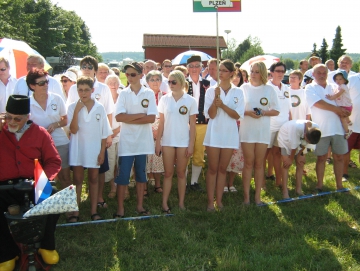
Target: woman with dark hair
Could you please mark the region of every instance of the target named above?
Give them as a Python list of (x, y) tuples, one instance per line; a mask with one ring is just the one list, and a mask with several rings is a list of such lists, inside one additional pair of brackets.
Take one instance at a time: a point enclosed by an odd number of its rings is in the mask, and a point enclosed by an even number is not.
[(244, 83), (248, 83), (249, 81), (249, 77), (248, 72), (244, 69), (239, 69), (242, 74), (243, 79)]
[(221, 82), (219, 86), (210, 88), (206, 91), (204, 111), (206, 117), (210, 119), (208, 124), (204, 141), (206, 148), (208, 160), (208, 170), (206, 176), (207, 194), (208, 198), (207, 211), (214, 211), (214, 194), (216, 189), (216, 202), (219, 209), (223, 208), (222, 199), (226, 176), (226, 170), (234, 149), (238, 149), (239, 145), (239, 136), (236, 121), (244, 116), (244, 99), (242, 91), (231, 82), (236, 70), (233, 62), (229, 60), (225, 60), (220, 63), (219, 70), (219, 78)]
[(232, 81), (232, 82), (235, 86), (240, 87), (244, 82), (243, 76), (241, 70), (237, 68), (236, 68)]
[[(33, 68), (27, 75), (26, 82), (30, 90), (34, 92), (30, 99), (30, 119), (36, 124), (45, 128), (52, 137), (53, 141), (62, 161), (61, 169), (57, 176), (61, 184), (62, 188), (69, 186), (72, 182), (70, 178), (69, 153), (69, 140), (65, 132), (62, 127), (67, 126), (67, 111), (63, 99), (57, 94), (48, 92), (48, 79), (47, 77), (48, 73), (42, 69)], [(69, 213), (67, 217), (72, 217)]]

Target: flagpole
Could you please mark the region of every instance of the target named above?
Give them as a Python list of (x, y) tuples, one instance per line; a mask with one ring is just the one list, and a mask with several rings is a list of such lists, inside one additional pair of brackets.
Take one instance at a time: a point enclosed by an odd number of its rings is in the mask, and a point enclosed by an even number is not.
[(218, 6), (215, 6), (216, 10), (216, 42), (217, 58), (217, 85), (219, 88), (219, 41), (218, 24)]

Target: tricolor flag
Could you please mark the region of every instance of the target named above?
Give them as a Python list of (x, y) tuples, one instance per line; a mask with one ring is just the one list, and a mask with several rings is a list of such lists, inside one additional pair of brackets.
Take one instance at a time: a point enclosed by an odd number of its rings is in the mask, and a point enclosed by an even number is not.
[(42, 167), (38, 161), (38, 159), (35, 159), (34, 177), (35, 181), (35, 204), (39, 204), (39, 203), (51, 196), (52, 191), (52, 187)]

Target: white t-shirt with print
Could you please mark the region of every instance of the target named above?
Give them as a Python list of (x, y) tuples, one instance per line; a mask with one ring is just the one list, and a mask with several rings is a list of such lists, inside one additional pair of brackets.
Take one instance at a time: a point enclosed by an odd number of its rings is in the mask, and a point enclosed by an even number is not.
[(188, 147), (190, 138), (189, 131), (189, 126), (190, 116), (198, 114), (198, 109), (196, 101), (193, 97), (185, 93), (177, 102), (173, 97), (172, 92), (169, 93), (161, 97), (158, 106), (158, 111), (164, 115), (164, 129), (162, 137), (161, 146), (182, 147)]
[(282, 125), (286, 122), (289, 121), (289, 114), (291, 110), (290, 92), (288, 87), (285, 84), (281, 83), (281, 90), (270, 81), (268, 81), (268, 85), (273, 87), (277, 94), (280, 108), (280, 112), (278, 116), (274, 116), (270, 118), (270, 130), (271, 132), (275, 132), (279, 130)]
[(344, 135), (344, 132), (339, 116), (333, 112), (328, 110), (323, 110), (313, 105), (321, 100), (322, 100), (332, 105), (337, 106), (335, 102), (327, 99), (326, 96), (328, 94), (333, 95), (337, 86), (333, 84), (327, 84), (325, 88), (319, 85), (314, 81), (312, 83), (307, 85), (305, 89), (306, 91), (306, 100), (311, 110), (312, 116), (312, 120), (319, 125), (320, 129), (322, 133), (321, 137), (324, 137), (336, 135)]
[[(245, 111), (251, 111), (257, 108), (268, 111), (269, 110), (275, 110), (280, 112), (280, 107), (277, 94), (275, 90), (272, 86), (266, 85), (257, 86), (253, 86), (249, 83), (244, 83), (240, 88), (243, 92), (245, 103)], [(264, 116), (257, 119), (245, 115), (243, 120), (241, 120), (241, 124), (239, 129), (240, 137), (240, 142), (253, 143), (257, 143), (270, 144), (270, 116)]]
[(307, 115), (311, 115), (311, 111), (306, 101), (306, 98), (305, 89), (295, 89), (289, 88), (290, 94), (291, 108), (292, 120), (306, 120)]
[[(64, 102), (60, 96), (56, 94), (49, 93), (47, 101), (46, 110), (43, 109), (34, 98), (32, 95), (30, 98), (30, 118), (34, 123), (47, 129), (50, 124), (59, 122), (63, 116), (67, 115), (66, 107)], [(63, 128), (56, 128), (51, 134), (52, 138), (54, 142), (55, 146), (59, 146), (68, 144), (69, 140)]]
[[(78, 114), (78, 123), (79, 129), (76, 134), (70, 134), (69, 159), (69, 164), (72, 166), (81, 166), (89, 168), (99, 168), (97, 159), (101, 149), (101, 141), (109, 136), (113, 134), (103, 105), (95, 100), (95, 102), (89, 113), (86, 107), (83, 107)], [(77, 102), (71, 103), (68, 108), (68, 125), (70, 126), (74, 113), (75, 107)]]
[[(155, 153), (152, 129), (152, 123), (142, 124), (130, 124), (122, 122), (121, 126), (118, 152), (119, 156), (127, 156), (149, 154), (153, 154)], [(130, 86), (121, 91), (116, 104), (115, 116), (122, 113), (129, 114), (135, 114), (144, 113), (148, 115), (158, 115), (154, 92), (150, 89), (146, 88), (143, 85), (137, 95), (131, 90)]]
[[(217, 113), (214, 119), (211, 119), (209, 115), (208, 111), (213, 102), (215, 98), (215, 88), (211, 87), (206, 91), (205, 98), (204, 113), (206, 118), (210, 118), (208, 124), (203, 145), (220, 148), (228, 148), (239, 149), (239, 137), (238, 128), (236, 123), (237, 119), (231, 118), (223, 109), (219, 108), (217, 109)], [(244, 116), (245, 103), (243, 93), (241, 89), (232, 84), (230, 89), (226, 95), (222, 88), (220, 88), (220, 98), (224, 105), (237, 112), (237, 113), (242, 120)]]

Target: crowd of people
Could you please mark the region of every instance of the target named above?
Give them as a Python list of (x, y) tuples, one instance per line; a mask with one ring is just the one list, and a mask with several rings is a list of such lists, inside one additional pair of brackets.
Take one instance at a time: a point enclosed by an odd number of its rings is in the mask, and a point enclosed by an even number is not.
[[(0, 110), (2, 118), (0, 138), (6, 137), (11, 146), (0, 150), (1, 166), (8, 165), (6, 169), (15, 168), (13, 176), (0, 171), (0, 184), (6, 184), (10, 181), (33, 177), (29, 170), (23, 172), (22, 167), (31, 168), (30, 161), (37, 157), (49, 179), (57, 179), (63, 188), (75, 183), (78, 203), (80, 203), (84, 171), (87, 170), (91, 220), (103, 219), (98, 213), (98, 208), (108, 208), (104, 194), (105, 182), (111, 187), (107, 198), (117, 198), (117, 209), (113, 215), (114, 219), (125, 217), (125, 201), (129, 196), (128, 186), (132, 177), (136, 182), (136, 210), (139, 215), (150, 215), (143, 203), (148, 191), (148, 181), (154, 183), (154, 192), (162, 194), (161, 211), (166, 214), (172, 213), (168, 203), (175, 169), (178, 192), (178, 209), (186, 209), (186, 191), (205, 192), (199, 176), (205, 167), (205, 152), (207, 157), (206, 187), (207, 199), (206, 210), (210, 212), (223, 209), (222, 197), (225, 192), (238, 192), (233, 182), (236, 174), (242, 173), (243, 204), (250, 204), (250, 184), (253, 176), (255, 183), (255, 204), (262, 205), (261, 190), (266, 188), (266, 181), (272, 180), (281, 188), (284, 200), (291, 197), (288, 188), (289, 167), (296, 162), (296, 186), (294, 194), (302, 195), (302, 180), (306, 153), (313, 148), (317, 159), (315, 168), (317, 177), (316, 192), (322, 191), (326, 163), (332, 154), (337, 189), (343, 189), (343, 182), (347, 181), (351, 149), (360, 149), (360, 115), (357, 111), (360, 95), (360, 75), (351, 71), (352, 60), (347, 54), (338, 59), (339, 70), (334, 70), (334, 60), (321, 65), (321, 59), (316, 55), (301, 61), (299, 69), (289, 72), (289, 86), (282, 82), (287, 69), (285, 63), (277, 62), (267, 68), (263, 62), (254, 62), (248, 71), (240, 69), (240, 64), (227, 60), (210, 59), (204, 68), (200, 55), (192, 55), (185, 65), (173, 66), (171, 60), (166, 59), (159, 65), (151, 60), (127, 64), (124, 68), (128, 86), (121, 85), (120, 70), (98, 62), (94, 57), (86, 56), (80, 61), (80, 72), (72, 67), (56, 78), (50, 76), (44, 69), (44, 59), (37, 55), (30, 55), (27, 60), (28, 75), (18, 79), (11, 76), (9, 62), (4, 58), (0, 58)], [(50, 264), (59, 261), (53, 243), (43, 245), (43, 256)], [(35, 128), (40, 131), (37, 136), (49, 138), (48, 146), (37, 147), (29, 132)], [(79, 222), (79, 212), (66, 213), (67, 223)], [(0, 265), (4, 262), (12, 262), (15, 249), (0, 258)], [(46, 158), (50, 150), (54, 150), (53, 163), (57, 163), (56, 169), (48, 165)], [(17, 155), (18, 148), (28, 151), (20, 161)], [(1, 212), (6, 211), (9, 201), (1, 200)], [(31, 149), (23, 145), (22, 135), (26, 138)], [(16, 106), (16, 102), (29, 103), (24, 108)], [(5, 217), (0, 214), (2, 230), (5, 224)], [(11, 160), (4, 156), (5, 151), (11, 154)], [(190, 184), (187, 177), (191, 162)]]

